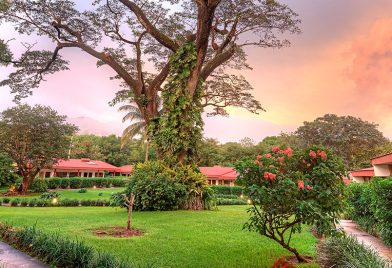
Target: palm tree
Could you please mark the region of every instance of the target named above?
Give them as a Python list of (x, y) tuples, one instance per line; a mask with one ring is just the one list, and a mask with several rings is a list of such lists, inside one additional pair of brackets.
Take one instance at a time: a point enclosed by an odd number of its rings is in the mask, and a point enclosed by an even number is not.
[(125, 116), (123, 117), (122, 122), (130, 121), (134, 122), (124, 129), (121, 139), (121, 148), (123, 148), (128, 141), (134, 137), (140, 135), (144, 138), (145, 142), (146, 150), (145, 161), (149, 160), (148, 159), (148, 155), (149, 143), (147, 138), (146, 127), (146, 123), (140, 110), (131, 100), (130, 103), (121, 106), (118, 110), (120, 112), (127, 112)]

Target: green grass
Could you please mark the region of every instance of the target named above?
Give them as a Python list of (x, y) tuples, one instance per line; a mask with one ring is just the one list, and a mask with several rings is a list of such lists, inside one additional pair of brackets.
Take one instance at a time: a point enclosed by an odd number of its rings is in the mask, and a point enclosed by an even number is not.
[[(125, 260), (129, 260), (141, 265), (153, 264), (157, 267), (270, 267), (277, 258), (291, 254), (275, 242), (257, 234), (242, 230), (242, 226), (249, 216), (245, 213), (246, 206), (223, 206), (217, 211), (181, 211), (159, 212), (134, 212), (134, 226), (145, 231), (145, 235), (140, 237), (125, 238), (97, 237), (89, 230), (93, 228), (102, 228), (126, 224), (126, 211), (118, 208), (102, 207), (78, 207), (40, 208), (0, 207), (1, 220), (17, 226), (23, 226), (36, 224), (39, 229), (60, 233), (73, 239), (76, 237), (97, 248), (111, 253)], [(304, 233), (294, 235), (293, 244), (302, 254), (314, 256), (317, 239), (309, 232), (308, 228), (304, 228)], [(300, 265), (300, 267), (319, 267), (315, 264)]]
[[(98, 188), (94, 189), (92, 188), (88, 188), (86, 193), (78, 193), (79, 189), (65, 190), (50, 190), (50, 191), (59, 193), (61, 199), (69, 198), (76, 199), (109, 199), (113, 193), (116, 193), (124, 190), (126, 188)], [(9, 197), (11, 200), (17, 198), (21, 199), (25, 198), (29, 199), (34, 198), (39, 198), (40, 194), (31, 193), (31, 194), (24, 196), (23, 195), (19, 196), (11, 196)], [(100, 193), (102, 193), (102, 196), (99, 196)], [(3, 197), (1, 196), (0, 196), (1, 199)]]

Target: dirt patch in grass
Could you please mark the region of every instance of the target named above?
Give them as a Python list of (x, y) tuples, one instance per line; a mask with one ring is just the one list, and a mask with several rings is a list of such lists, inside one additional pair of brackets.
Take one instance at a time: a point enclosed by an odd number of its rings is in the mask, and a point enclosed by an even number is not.
[[(285, 260), (291, 263), (299, 263), (296, 257), (294, 256), (287, 256), (283, 258), (285, 259)], [(305, 255), (301, 255), (306, 261), (306, 263), (313, 263), (314, 261), (314, 257)]]
[(131, 230), (126, 229), (128, 228), (122, 227), (117, 226), (115, 227), (114, 227), (94, 229), (90, 230), (97, 236), (100, 237), (107, 236), (120, 238), (124, 238), (137, 236), (141, 236), (144, 234), (142, 230), (132, 228)]

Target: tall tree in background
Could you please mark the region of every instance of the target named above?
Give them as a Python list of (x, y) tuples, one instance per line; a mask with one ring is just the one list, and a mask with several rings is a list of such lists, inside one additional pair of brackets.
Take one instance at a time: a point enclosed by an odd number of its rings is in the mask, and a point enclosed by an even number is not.
[[(174, 96), (175, 111), (196, 120), (191, 114), (193, 105), (201, 108), (196, 112), (201, 112), (203, 107), (212, 106), (212, 114), (226, 114), (226, 106), (242, 107), (255, 113), (263, 109), (260, 104), (251, 94), (252, 87), (242, 76), (227, 74), (227, 69), (249, 69), (245, 48), (250, 46), (262, 48), (278, 48), (289, 45), (289, 41), (278, 39), (277, 33), (299, 33), (297, 14), (286, 5), (273, 0), (180, 0), (156, 1), (128, 0), (110, 1), (96, 0), (93, 7), (85, 11), (79, 11), (72, 0), (9, 0), (9, 9), (0, 12), (0, 21), (12, 23), (19, 34), (35, 34), (49, 38), (55, 46), (53, 50), (35, 50), (31, 45), (12, 66), (16, 69), (1, 85), (10, 87), (17, 99), (28, 96), (33, 88), (38, 87), (45, 75), (68, 69), (68, 62), (61, 58), (60, 53), (63, 49), (77, 48), (96, 58), (99, 66), (108, 65), (115, 73), (114, 77), (122, 81), (125, 89), (118, 93), (118, 99), (132, 91), (135, 101), (147, 125), (155, 117), (159, 115), (156, 99), (159, 92), (174, 88), (162, 86), (171, 81), (178, 86), (183, 87), (180, 96)], [(178, 133), (177, 142), (185, 140), (181, 136), (186, 131), (192, 135), (193, 131), (188, 131), (195, 125), (179, 121), (172, 133)], [(181, 51), (188, 50), (189, 60), (176, 61), (180, 66), (172, 66), (170, 59), (172, 55), (182, 56)], [(179, 146), (180, 150), (174, 152), (181, 161), (188, 152), (186, 148)], [(184, 83), (178, 84), (172, 78), (177, 76), (176, 70), (183, 70), (179, 77)], [(143, 64), (149, 60), (155, 66), (150, 70)], [(164, 109), (172, 111), (173, 107), (169, 105)], [(183, 63), (188, 68), (180, 68)], [(104, 42), (107, 38), (112, 42)]]
[(22, 177), (22, 192), (26, 193), (29, 187), (41, 169), (52, 165), (60, 158), (66, 158), (68, 152), (70, 141), (70, 137), (78, 129), (74, 126), (65, 122), (66, 117), (60, 115), (50, 107), (38, 105), (33, 107), (26, 105), (20, 105), (6, 110), (0, 114), (0, 146), (17, 165), (18, 171)]
[(377, 129), (378, 125), (370, 122), (364, 121), (362, 119), (350, 116), (339, 116), (332, 114), (327, 114), (322, 117), (320, 117), (311, 122), (304, 122), (304, 125), (298, 128), (296, 133), (303, 141), (307, 145), (321, 145), (326, 146), (334, 150), (337, 154), (343, 158), (348, 169), (362, 168), (363, 159), (369, 159), (374, 156), (375, 152), (374, 149), (380, 146), (383, 146), (389, 143), (388, 139), (384, 137), (382, 133)]

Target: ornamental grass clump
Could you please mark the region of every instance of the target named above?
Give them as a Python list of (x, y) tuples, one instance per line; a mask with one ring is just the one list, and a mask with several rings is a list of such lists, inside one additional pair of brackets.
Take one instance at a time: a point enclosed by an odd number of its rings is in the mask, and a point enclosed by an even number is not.
[(237, 182), (245, 186), (245, 193), (249, 195), (252, 205), (248, 210), (251, 216), (244, 228), (250, 231), (255, 231), (277, 242), (283, 247), (293, 253), (299, 262), (306, 262), (305, 258), (290, 244), (293, 234), (300, 232), (303, 224), (314, 225), (321, 234), (336, 234), (335, 224), (344, 207), (344, 187), (343, 178), (345, 171), (342, 160), (331, 152), (323, 148), (313, 146), (295, 153), (290, 147), (283, 149), (275, 147), (267, 154), (259, 155), (253, 160), (239, 162), (235, 167), (239, 174)]

